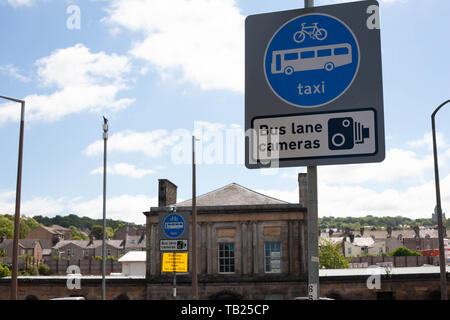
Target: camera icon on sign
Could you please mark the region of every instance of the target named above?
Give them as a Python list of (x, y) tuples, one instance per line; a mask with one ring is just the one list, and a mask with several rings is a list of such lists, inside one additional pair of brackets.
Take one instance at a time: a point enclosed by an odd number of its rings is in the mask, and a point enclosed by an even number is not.
[(353, 149), (355, 144), (365, 143), (363, 142), (370, 137), (370, 133), (369, 128), (364, 127), (361, 123), (354, 121), (352, 117), (343, 117), (341, 118), (332, 118), (328, 120), (328, 144), (330, 150), (344, 150)]

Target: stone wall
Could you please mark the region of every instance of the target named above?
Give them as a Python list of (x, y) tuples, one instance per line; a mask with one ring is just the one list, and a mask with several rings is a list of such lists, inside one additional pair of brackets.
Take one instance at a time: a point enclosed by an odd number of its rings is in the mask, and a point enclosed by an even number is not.
[[(346, 276), (320, 277), (320, 296), (343, 300), (373, 300), (390, 298), (398, 300), (421, 300), (440, 299), (440, 290), (439, 273), (431, 274), (396, 275), (389, 276), (381, 275), (379, 288), (368, 289), (367, 284), (368, 275), (362, 276)], [(229, 298), (250, 300), (263, 299), (279, 299), (290, 300), (296, 297), (305, 297), (307, 293), (307, 279), (303, 276), (288, 276), (284, 275), (272, 276), (254, 276), (242, 277), (225, 276), (199, 276), (199, 299), (218, 299)], [(101, 296), (101, 277), (92, 278), (84, 277), (81, 281), (81, 290), (68, 290), (66, 278), (46, 277), (39, 278), (33, 277), (19, 277), (18, 292), (18, 299), (35, 298), (42, 300), (67, 296), (83, 296), (89, 300), (98, 300)], [(114, 299), (127, 298), (133, 300), (164, 300), (173, 299), (173, 277), (168, 275), (147, 279), (128, 279), (124, 278), (108, 279), (106, 285), (107, 299)], [(177, 275), (177, 299), (190, 299), (192, 290), (191, 278), (187, 275)], [(0, 279), (0, 300), (9, 299), (10, 285), (10, 279)], [(450, 281), (448, 281), (448, 291), (450, 291)]]

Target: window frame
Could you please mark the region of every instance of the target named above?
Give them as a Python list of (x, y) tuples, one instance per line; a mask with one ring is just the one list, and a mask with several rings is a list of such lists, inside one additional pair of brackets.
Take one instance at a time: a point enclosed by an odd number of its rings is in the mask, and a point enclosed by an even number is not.
[[(217, 254), (218, 267), (217, 271), (221, 274), (234, 274), (236, 270), (236, 261), (235, 246), (234, 242), (220, 242), (217, 247), (217, 251), (218, 255)], [(228, 247), (230, 253), (233, 253), (229, 256), (221, 256), (221, 252), (225, 252), (225, 247)], [(223, 269), (226, 270), (228, 266), (230, 271), (222, 271), (221, 270), (222, 263), (226, 263), (223, 266)], [(220, 248), (224, 245), (223, 249)], [(227, 261), (229, 263), (227, 264), (226, 264)]]
[[(264, 242), (264, 272), (267, 273), (279, 274), (282, 273), (282, 263), (281, 265), (282, 257), (282, 251), (281, 242), (279, 241), (268, 241)], [(274, 260), (279, 260), (279, 271), (268, 271), (267, 269), (268, 265), (270, 266), (272, 261), (276, 261)], [(277, 259), (273, 258), (271, 255), (272, 252), (276, 252), (271, 246), (267, 249), (267, 245), (272, 245), (274, 244), (278, 244), (278, 246), (279, 258)], [(269, 255), (267, 255), (267, 250), (271, 251)], [(267, 259), (269, 259), (269, 264), (267, 263)]]

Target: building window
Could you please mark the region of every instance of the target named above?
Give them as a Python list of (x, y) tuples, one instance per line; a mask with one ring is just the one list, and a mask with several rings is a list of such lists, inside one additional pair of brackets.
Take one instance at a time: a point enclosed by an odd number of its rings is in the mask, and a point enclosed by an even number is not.
[(111, 256), (111, 249), (107, 249), (107, 256)]
[(235, 254), (234, 243), (219, 243), (218, 249), (219, 267), (219, 273), (234, 273), (235, 271)]
[(351, 255), (352, 254), (352, 250), (353, 249), (349, 248), (347, 250), (348, 255)]
[(278, 242), (266, 242), (265, 245), (265, 272), (268, 273), (280, 273), (281, 271), (281, 244)]
[(72, 256), (75, 256), (75, 252), (73, 248), (72, 251)]
[(89, 249), (85, 250), (85, 256), (88, 257), (89, 255)]

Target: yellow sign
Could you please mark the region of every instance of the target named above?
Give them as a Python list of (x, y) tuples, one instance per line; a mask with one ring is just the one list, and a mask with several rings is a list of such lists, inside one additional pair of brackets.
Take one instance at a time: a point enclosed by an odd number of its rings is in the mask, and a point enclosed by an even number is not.
[(177, 253), (168, 252), (164, 252), (163, 254), (162, 265), (162, 272), (188, 272), (188, 254), (187, 252)]

